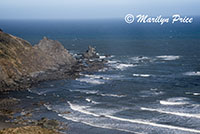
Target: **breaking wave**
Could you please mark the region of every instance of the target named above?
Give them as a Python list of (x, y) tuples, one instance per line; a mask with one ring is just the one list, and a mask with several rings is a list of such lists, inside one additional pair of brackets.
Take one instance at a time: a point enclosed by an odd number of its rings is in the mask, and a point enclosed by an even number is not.
[[(118, 129), (123, 131), (126, 130), (130, 132), (134, 133), (136, 132), (132, 130), (138, 130), (137, 128), (140, 127), (132, 124), (136, 124), (140, 125), (141, 129), (145, 126), (151, 126), (152, 126), (151, 128), (147, 127), (146, 127), (146, 131), (149, 131), (153, 129), (153, 128), (152, 127), (158, 128), (167, 129), (169, 132), (169, 129), (173, 131), (173, 130), (177, 130), (182, 131), (196, 133), (200, 133), (200, 130), (189, 128), (187, 128), (176, 126), (165, 124), (161, 124), (148, 121), (144, 120), (135, 119), (131, 119), (119, 117), (108, 114), (103, 113), (103, 115), (98, 114), (91, 111), (86, 108), (91, 108), (87, 106), (82, 106), (70, 103), (69, 101), (68, 103), (69, 105), (72, 110), (78, 112), (80, 117), (76, 117), (65, 114), (59, 114), (59, 116), (63, 117), (63, 118), (77, 122), (80, 122), (85, 124), (94, 126), (104, 128), (116, 129), (116, 126), (113, 123), (109, 124), (101, 122), (99, 121), (104, 121), (113, 122), (115, 121), (119, 123), (118, 127), (117, 128)], [(144, 110), (154, 111), (154, 109), (141, 108)], [(128, 127), (121, 124), (126, 124), (129, 123), (129, 129), (125, 128)], [(188, 116), (187, 114), (183, 114), (182, 116)], [(85, 116), (84, 116), (79, 114), (84, 114)], [(177, 113), (173, 113), (171, 114), (175, 114)], [(89, 117), (86, 116), (87, 114)], [(163, 112), (162, 110), (161, 112)], [(131, 130), (129, 130), (130, 128)], [(125, 122), (127, 123), (124, 123)]]
[(123, 71), (127, 69), (128, 68), (138, 66), (130, 63), (122, 63), (116, 60), (108, 60), (108, 66), (110, 66), (112, 68)]
[(80, 90), (76, 89), (78, 90), (73, 90), (69, 89), (69, 91), (74, 92), (79, 92), (89, 94), (93, 94), (102, 96), (115, 97), (121, 98), (122, 97), (126, 97), (126, 95), (110, 94), (102, 93), (98, 92), (100, 91), (92, 90)]
[(87, 83), (92, 84), (104, 84), (105, 82), (104, 81), (100, 79), (90, 78), (77, 78), (79, 79), (75, 79), (78, 81)]
[(186, 117), (192, 118), (190, 117), (195, 118), (200, 118), (200, 114), (194, 114), (186, 113), (176, 112), (166, 111), (159, 109), (155, 109), (149, 108), (141, 107), (141, 110), (152, 111), (153, 111), (161, 113), (174, 115)]
[(189, 104), (189, 100), (188, 102), (189, 99), (184, 97), (177, 97), (173, 98), (170, 98), (166, 100), (160, 100), (160, 104), (165, 105), (182, 105)]
[(100, 104), (100, 102), (93, 101), (92, 99), (88, 98), (85, 99), (85, 100), (90, 103), (95, 104)]
[(134, 77), (150, 77), (152, 75), (148, 74), (133, 74)]
[(157, 56), (155, 57), (163, 60), (171, 61), (169, 60), (176, 60), (180, 58), (180, 56), (166, 55), (162, 55), (164, 56)]
[(191, 76), (200, 76), (200, 71), (196, 71), (198, 72), (188, 72), (184, 73), (184, 75)]

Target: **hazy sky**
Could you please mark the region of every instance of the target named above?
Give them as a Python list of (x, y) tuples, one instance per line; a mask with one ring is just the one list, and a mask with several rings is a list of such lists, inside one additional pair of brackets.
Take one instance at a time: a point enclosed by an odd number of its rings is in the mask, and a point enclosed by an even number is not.
[(0, 0), (0, 19), (85, 19), (108, 18), (117, 18), (124, 17), (126, 14), (131, 13), (135, 15), (139, 14), (156, 15), (170, 16), (174, 14), (178, 13), (184, 16), (195, 15), (200, 15), (200, 0)]

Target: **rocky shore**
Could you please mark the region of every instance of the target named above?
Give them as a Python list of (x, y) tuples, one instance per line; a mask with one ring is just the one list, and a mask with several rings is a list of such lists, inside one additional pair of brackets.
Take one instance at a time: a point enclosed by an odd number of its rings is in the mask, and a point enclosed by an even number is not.
[[(32, 87), (40, 82), (45, 81), (61, 79), (73, 79), (79, 77), (79, 72), (91, 72), (96, 71), (105, 67), (105, 62), (102, 58), (101, 60), (93, 47), (89, 46), (88, 50), (83, 54), (74, 56), (69, 53), (60, 42), (53, 40), (49, 39), (45, 37), (37, 44), (33, 46), (27, 41), (9, 34), (5, 33), (0, 29), (0, 116), (1, 118), (0, 123), (1, 127), (0, 134), (52, 134), (57, 134), (59, 130), (64, 128), (61, 122), (55, 120), (51, 120), (44, 117), (38, 120), (27, 120), (27, 117), (31, 116), (31, 111), (23, 111), (26, 114), (23, 114), (17, 118), (13, 116), (16, 113), (22, 113), (22, 110), (23, 109), (14, 109), (13, 106), (21, 103), (20, 100), (13, 98), (4, 98), (2, 94), (8, 93), (14, 91), (19, 91), (28, 89)], [(6, 124), (5, 121), (11, 119), (16, 122)], [(15, 128), (8, 128), (13, 126)]]
[(93, 49), (90, 45), (88, 50), (80, 56), (75, 58), (68, 52), (60, 42), (49, 39), (45, 37), (37, 44), (33, 46), (28, 42), (22, 39), (6, 33), (0, 31), (0, 91), (21, 90), (26, 89), (39, 82), (49, 80), (68, 78), (74, 78), (79, 76), (79, 72), (86, 71), (94, 71), (103, 68), (105, 61), (99, 59), (99, 57), (94, 48)]

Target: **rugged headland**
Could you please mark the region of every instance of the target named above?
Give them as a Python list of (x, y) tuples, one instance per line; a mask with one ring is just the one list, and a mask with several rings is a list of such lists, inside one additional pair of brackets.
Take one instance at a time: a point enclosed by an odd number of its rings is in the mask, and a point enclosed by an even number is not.
[[(2, 97), (5, 92), (25, 90), (31, 88), (36, 84), (42, 81), (54, 80), (59, 79), (73, 79), (79, 77), (79, 73), (84, 71), (91, 72), (96, 71), (103, 68), (106, 61), (99, 58), (98, 54), (93, 47), (89, 46), (88, 50), (84, 53), (74, 56), (69, 53), (60, 42), (53, 40), (49, 39), (45, 37), (37, 44), (33, 46), (27, 41), (12, 35), (5, 33), (0, 29), (0, 119), (0, 129), (5, 128), (9, 129), (0, 130), (0, 134), (5, 134), (9, 133), (16, 134), (33, 134), (52, 134), (57, 133), (57, 127), (60, 123), (55, 120), (51, 120), (44, 118), (40, 120), (31, 121), (29, 120), (21, 120), (27, 117), (31, 116), (31, 112), (26, 111), (27, 114), (19, 117), (16, 121), (19, 126), (14, 126), (14, 128), (10, 128), (14, 124), (6, 124), (3, 119), (13, 118), (13, 114), (17, 112), (21, 112), (20, 109), (16, 110), (11, 109), (13, 105), (17, 105), (21, 101), (14, 98), (4, 98)], [(38, 106), (42, 105), (42, 103), (38, 101)]]
[(9, 34), (0, 31), (0, 91), (19, 90), (26, 89), (39, 82), (48, 80), (68, 78), (73, 78), (78, 77), (79, 72), (84, 71), (94, 71), (99, 69), (103, 67), (104, 61), (100, 60), (94, 48), (90, 47), (87, 51), (80, 56), (76, 58), (71, 55), (64, 47), (60, 42), (49, 39), (45, 37), (37, 44), (33, 46), (27, 41)]

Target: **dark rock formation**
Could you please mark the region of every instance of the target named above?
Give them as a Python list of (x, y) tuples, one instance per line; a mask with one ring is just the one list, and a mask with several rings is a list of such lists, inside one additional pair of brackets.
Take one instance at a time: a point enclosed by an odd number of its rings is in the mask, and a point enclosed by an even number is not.
[(0, 31), (0, 91), (11, 90), (18, 90), (25, 89), (32, 86), (32, 85), (41, 81), (57, 79), (70, 78), (74, 78), (78, 76), (79, 72), (84, 71), (95, 71), (103, 67), (104, 61), (99, 60), (98, 57), (99, 57), (94, 48), (89, 46), (89, 48), (86, 53), (83, 54), (82, 58), (76, 59), (64, 48), (60, 42), (48, 39), (45, 37), (38, 44), (33, 47), (30, 43), (24, 40), (6, 33)]
[(95, 48), (94, 48), (90, 46), (89, 46), (87, 51), (83, 54), (83, 57), (88, 59), (99, 58), (98, 54), (96, 52)]

